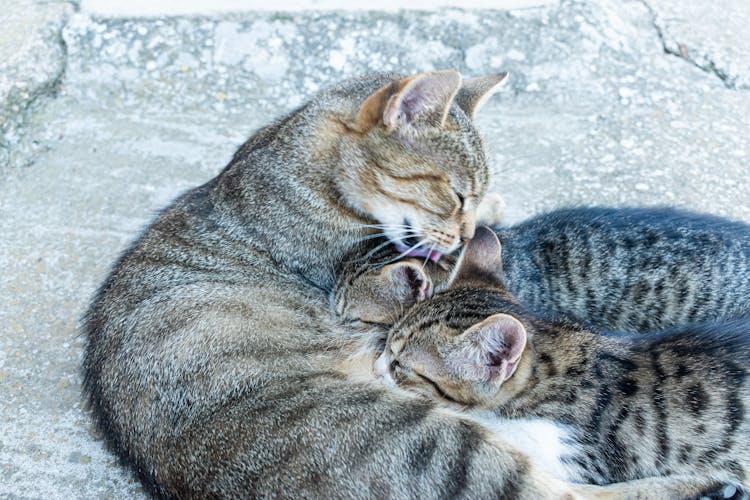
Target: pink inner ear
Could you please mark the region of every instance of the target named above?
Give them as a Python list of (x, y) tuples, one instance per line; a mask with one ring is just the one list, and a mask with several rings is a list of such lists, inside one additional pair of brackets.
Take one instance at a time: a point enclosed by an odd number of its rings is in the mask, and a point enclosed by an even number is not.
[(522, 324), (514, 318), (504, 313), (492, 316), (476, 326), (475, 334), (482, 353), (481, 358), (484, 362), (484, 366), (490, 368), (490, 373), (492, 378), (499, 374), (506, 378), (510, 376), (525, 349), (527, 334)]
[(401, 110), (404, 114), (408, 121), (412, 121), (421, 110), (420, 105), (422, 104), (423, 98), (417, 95), (415, 91), (404, 97), (401, 103)]
[(426, 118), (430, 124), (442, 126), (442, 122), (458, 90), (461, 80), (460, 74), (455, 71), (439, 71), (410, 77), (405, 87), (399, 93), (392, 95), (384, 108), (383, 121), (387, 128), (391, 131), (407, 124), (413, 124)]
[(432, 282), (419, 265), (409, 265), (405, 263), (398, 263), (391, 271), (392, 279), (398, 280), (408, 287), (411, 293), (411, 298), (417, 301), (421, 301), (430, 297), (432, 293)]
[(501, 356), (508, 362), (516, 362), (522, 354), (526, 343), (526, 333), (522, 326), (517, 321), (510, 319), (497, 320), (505, 322), (501, 326), (503, 333), (502, 343), (504, 348)]
[(488, 358), (488, 366), (497, 367), (501, 367), (502, 363), (507, 357), (505, 353), (500, 353), (490, 352)]
[(485, 383), (501, 383), (510, 378), (518, 366), (526, 346), (527, 338), (527, 332), (519, 320), (505, 313), (498, 313), (489, 317), (460, 334), (455, 340), (460, 348), (450, 353), (448, 362), (460, 377)]

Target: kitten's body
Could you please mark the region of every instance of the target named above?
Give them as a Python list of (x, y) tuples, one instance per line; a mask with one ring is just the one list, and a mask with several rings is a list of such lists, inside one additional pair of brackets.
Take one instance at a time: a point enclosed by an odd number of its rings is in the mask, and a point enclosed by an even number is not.
[(408, 310), (392, 329), (384, 352), (376, 364), (376, 371), (403, 387), (425, 395), (430, 399), (447, 401), (466, 407), (488, 409), (503, 418), (536, 418), (560, 424), (561, 431), (569, 433), (570, 454), (558, 457), (569, 479), (600, 484), (661, 475), (702, 474), (747, 483), (750, 479), (750, 378), (750, 319), (684, 326), (660, 334), (606, 337), (570, 323), (551, 323), (526, 312), (503, 285), (498, 241), (487, 229), (470, 243), (460, 261), (453, 284), (446, 290)]
[(750, 225), (710, 215), (669, 208), (598, 208), (557, 209), (509, 228), (494, 227), (503, 245), (503, 265), (508, 288), (529, 310), (540, 316), (567, 318), (598, 329), (633, 332), (645, 332), (680, 324), (750, 315)]
[[(391, 392), (372, 378), (357, 376), (357, 363), (351, 361), (359, 342), (331, 319), (325, 296), (334, 283), (334, 265), (372, 230), (363, 224), (384, 223), (392, 241), (411, 235), (428, 241), (426, 257), (451, 250), (474, 231), (471, 211), (485, 190), (488, 174), (481, 142), (470, 121), (476, 102), (500, 81), (497, 77), (465, 81), (456, 94), (460, 79), (456, 72), (439, 72), (399, 80), (391, 75), (373, 75), (330, 89), (302, 108), (257, 133), (239, 150), (228, 167), (216, 179), (183, 195), (162, 213), (121, 258), (98, 292), (85, 318), (84, 384), (97, 422), (118, 455), (132, 465), (146, 485), (158, 496), (174, 498), (234, 498), (284, 496), (327, 498), (419, 497), (542, 498), (579, 494), (636, 496), (655, 491), (674, 496), (695, 494), (708, 483), (699, 478), (646, 481), (598, 489), (569, 485), (550, 476), (482, 425), (403, 392)], [(390, 222), (408, 216), (415, 232), (402, 235)]]
[(499, 406), (495, 412), (500, 417), (526, 416), (552, 420), (573, 428), (574, 453), (562, 459), (572, 479), (598, 484), (659, 475), (702, 473), (708, 472), (745, 483), (750, 482), (750, 416), (746, 415), (750, 394), (748, 367), (750, 363), (750, 319), (677, 327), (669, 332), (645, 336), (611, 338), (569, 326), (534, 324), (533, 348), (528, 354), (533, 367), (530, 377), (517, 394)]

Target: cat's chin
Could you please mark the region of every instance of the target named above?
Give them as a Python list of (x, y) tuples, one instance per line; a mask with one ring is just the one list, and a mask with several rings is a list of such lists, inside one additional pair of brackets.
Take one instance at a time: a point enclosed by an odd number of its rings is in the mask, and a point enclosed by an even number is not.
[(397, 242), (394, 244), (396, 248), (403, 256), (420, 257), (424, 257), (428, 258), (434, 262), (438, 262), (444, 253), (434, 249), (424, 248), (419, 248), (413, 249), (401, 243)]

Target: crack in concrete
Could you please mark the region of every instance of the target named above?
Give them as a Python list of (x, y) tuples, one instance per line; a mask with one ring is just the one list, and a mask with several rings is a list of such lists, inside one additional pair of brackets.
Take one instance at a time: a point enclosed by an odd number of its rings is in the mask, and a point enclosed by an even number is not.
[(719, 68), (713, 60), (706, 54), (702, 55), (706, 62), (702, 64), (698, 61), (690, 57), (684, 44), (682, 44), (674, 40), (677, 49), (671, 47), (664, 29), (658, 24), (658, 15), (652, 6), (645, 0), (640, 1), (648, 11), (651, 17), (651, 23), (661, 43), (664, 54), (665, 53), (679, 58), (707, 73), (716, 76), (724, 85), (727, 89), (737, 90), (736, 79)]
[[(60, 21), (54, 33), (50, 35), (51, 45), (56, 47), (58, 52), (55, 57), (58, 63), (54, 72), (50, 74), (46, 80), (27, 90), (27, 96), (14, 98), (12, 94), (1, 104), (8, 106), (17, 106), (18, 110), (12, 120), (2, 124), (0, 128), (0, 158), (0, 168), (5, 168), (13, 166), (26, 166), (32, 162), (37, 152), (35, 145), (32, 140), (30, 145), (26, 135), (25, 124), (30, 114), (35, 112), (37, 106), (43, 105), (43, 100), (55, 98), (59, 94), (68, 64), (68, 48), (62, 33), (71, 18), (68, 12)], [(77, 3), (69, 2), (73, 9), (77, 9)], [(17, 154), (21, 158), (14, 158)]]

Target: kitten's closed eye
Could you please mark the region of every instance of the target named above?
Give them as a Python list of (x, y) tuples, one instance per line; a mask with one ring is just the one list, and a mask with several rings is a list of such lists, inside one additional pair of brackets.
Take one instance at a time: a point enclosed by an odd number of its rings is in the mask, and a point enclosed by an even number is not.
[(443, 399), (452, 403), (461, 404), (462, 403), (453, 398), (441, 387), (439, 383), (420, 373), (414, 372), (420, 379), (432, 389), (439, 398)]
[(381, 367), (376, 364), (375, 371), (376, 375), (385, 378), (399, 386), (413, 390), (417, 393), (429, 398), (436, 398), (457, 404), (464, 404), (450, 396), (440, 383), (412, 366), (403, 364), (397, 359), (392, 359), (388, 365), (387, 370), (383, 370), (382, 361), (380, 361)]

